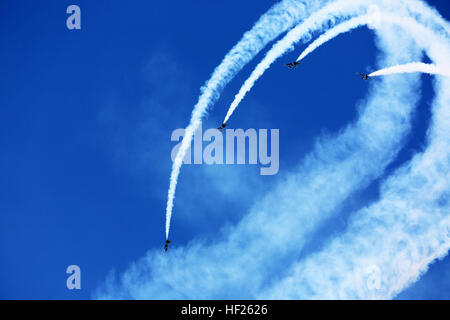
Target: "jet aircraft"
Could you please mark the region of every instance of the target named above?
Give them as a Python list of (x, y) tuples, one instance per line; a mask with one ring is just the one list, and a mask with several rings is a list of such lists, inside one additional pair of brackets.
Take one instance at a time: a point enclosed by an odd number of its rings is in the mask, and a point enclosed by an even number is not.
[(364, 74), (357, 72), (356, 74), (360, 75), (363, 80), (373, 80), (372, 77), (368, 76), (370, 75)]
[(222, 130), (228, 126), (228, 124), (227, 123), (223, 123), (222, 125), (221, 123), (221, 126), (217, 128), (218, 130), (222, 132)]
[(289, 70), (290, 69), (300, 64), (300, 62), (295, 61), (287, 64), (284, 65), (288, 66)]
[(167, 239), (164, 246), (165, 251), (168, 251), (168, 246), (170, 242), (171, 244), (171, 241)]

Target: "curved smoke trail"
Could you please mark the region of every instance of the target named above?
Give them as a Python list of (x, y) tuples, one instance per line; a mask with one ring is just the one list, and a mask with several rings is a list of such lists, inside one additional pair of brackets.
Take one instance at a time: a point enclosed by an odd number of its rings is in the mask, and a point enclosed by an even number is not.
[(201, 124), (201, 120), (210, 105), (217, 100), (223, 88), (245, 64), (253, 58), (266, 44), (291, 27), (305, 16), (309, 14), (316, 9), (319, 5), (328, 0), (321, 0), (309, 1), (307, 7), (303, 1), (295, 0), (284, 0), (272, 8), (258, 20), (251, 30), (245, 33), (243, 37), (232, 49), (226, 56), (202, 89), (202, 93), (192, 112), (190, 123), (187, 127), (179, 149), (172, 165), (166, 210), (166, 240), (168, 238), (177, 182), (184, 157), (191, 144), (193, 136), (195, 132)]
[(371, 73), (368, 75), (372, 77), (381, 76), (395, 74), (410, 73), (414, 73), (418, 72), (433, 75), (437, 75), (450, 76), (450, 72), (449, 68), (439, 67), (433, 64), (427, 64), (420, 62), (415, 62), (406, 64), (394, 66), (382, 69)]
[(299, 56), (296, 61), (298, 62), (305, 58), (309, 54), (311, 53), (320, 46), (334, 38), (338, 35), (343, 33), (348, 32), (364, 24), (371, 19), (371, 15), (360, 16), (346, 21), (331, 29), (322, 35), (304, 50)]

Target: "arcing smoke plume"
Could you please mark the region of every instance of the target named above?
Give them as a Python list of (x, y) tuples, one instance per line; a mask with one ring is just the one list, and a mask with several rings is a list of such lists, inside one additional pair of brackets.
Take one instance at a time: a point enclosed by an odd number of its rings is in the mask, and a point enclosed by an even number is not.
[(325, 43), (334, 38), (338, 35), (343, 33), (348, 32), (362, 25), (367, 23), (367, 22), (371, 17), (367, 15), (363, 15), (349, 20), (342, 23), (331, 29), (322, 35), (304, 50), (296, 60), (298, 62), (305, 58), (309, 54), (311, 53), (320, 46)]
[(266, 14), (261, 17), (251, 30), (245, 33), (243, 37), (224, 58), (222, 62), (215, 70), (213, 74), (202, 89), (202, 93), (192, 113), (190, 122), (186, 129), (182, 142), (172, 166), (166, 211), (166, 240), (168, 238), (177, 182), (184, 157), (191, 144), (193, 136), (208, 108), (219, 96), (222, 89), (246, 63), (252, 59), (266, 44), (291, 27), (305, 16), (314, 11), (320, 4), (327, 1), (323, 0), (308, 1), (308, 7), (301, 0), (284, 0), (271, 8)]

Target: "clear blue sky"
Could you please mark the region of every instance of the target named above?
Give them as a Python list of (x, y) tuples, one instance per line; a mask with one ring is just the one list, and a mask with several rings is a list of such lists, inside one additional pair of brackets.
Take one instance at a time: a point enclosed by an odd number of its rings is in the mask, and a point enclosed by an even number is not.
[[(226, 53), (274, 2), (266, 0), (238, 1), (162, 1), (52, 0), (40, 1), (9, 0), (0, 2), (0, 173), (0, 299), (70, 299), (91, 298), (112, 270), (120, 273), (151, 249), (160, 249), (164, 240), (165, 209), (170, 170), (171, 133), (174, 129), (186, 126), (201, 87)], [(367, 84), (355, 77), (355, 71), (372, 71), (377, 52), (372, 31), (362, 28), (338, 38), (314, 52), (299, 69), (291, 72), (281, 65), (295, 59), (302, 46), (276, 62), (248, 95), (232, 119), (232, 126), (238, 128), (280, 128), (280, 175), (290, 171), (313, 146), (316, 137), (324, 133), (337, 131), (356, 117), (356, 109), (340, 106), (353, 106), (366, 95)], [(256, 166), (185, 166), (182, 170), (174, 211), (172, 235), (175, 247), (181, 247), (193, 238), (212, 239), (222, 226), (236, 223), (260, 195), (275, 185), (278, 176), (260, 176)], [(450, 257), (433, 264), (427, 274), (397, 297), (401, 298), (450, 299)], [(430, 77), (423, 76), (421, 101), (413, 120), (414, 129), (391, 169), (409, 159), (423, 144), (429, 118), (429, 106), (433, 95)], [(205, 128), (218, 126), (236, 92), (264, 53), (259, 53), (226, 88), (204, 123)], [(66, 28), (66, 7), (71, 4), (80, 5), (82, 13), (82, 30), (72, 32)], [(82, 291), (66, 290), (66, 266), (78, 264), (82, 271)], [(450, 18), (450, 3), (445, 0), (428, 1), (446, 18)], [(360, 193), (360, 199), (371, 199), (377, 196), (377, 181)]]

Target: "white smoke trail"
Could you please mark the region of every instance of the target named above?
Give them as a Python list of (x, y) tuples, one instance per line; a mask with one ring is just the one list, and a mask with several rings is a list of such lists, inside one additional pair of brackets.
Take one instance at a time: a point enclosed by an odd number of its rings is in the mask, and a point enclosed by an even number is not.
[(193, 136), (208, 108), (219, 96), (220, 92), (223, 88), (245, 64), (253, 58), (266, 44), (291, 27), (305, 16), (315, 10), (324, 0), (309, 1), (307, 7), (303, 1), (295, 0), (284, 0), (271, 8), (266, 14), (261, 17), (251, 30), (245, 33), (243, 37), (226, 56), (202, 89), (202, 93), (192, 113), (189, 125), (187, 127), (181, 145), (173, 162), (170, 180), (166, 210), (166, 226), (165, 231), (167, 240), (169, 235), (170, 225), (177, 182), (184, 157), (191, 144)]
[(434, 64), (427, 64), (420, 62), (415, 62), (406, 64), (394, 66), (382, 69), (371, 73), (368, 75), (372, 77), (381, 76), (394, 74), (409, 73), (414, 73), (418, 72), (433, 75), (437, 75), (450, 76), (450, 69), (443, 67), (439, 67)]
[(349, 20), (342, 23), (331, 29), (322, 35), (316, 40), (307, 47), (299, 56), (296, 61), (298, 62), (305, 58), (309, 54), (311, 53), (320, 46), (339, 35), (350, 31), (362, 25), (366, 24), (372, 17), (368, 15), (363, 15), (365, 16), (360, 16)]
[(329, 4), (320, 10), (314, 13), (303, 22), (294, 28), (282, 39), (277, 42), (267, 53), (263, 60), (257, 66), (252, 73), (239, 90), (230, 106), (224, 119), (223, 123), (227, 123), (234, 111), (248, 92), (250, 91), (254, 84), (263, 74), (268, 67), (279, 57), (289, 50), (292, 50), (295, 43), (302, 40), (308, 40), (312, 32), (323, 27), (328, 27), (334, 24), (336, 19), (341, 19), (350, 16), (359, 14), (365, 10), (365, 4), (362, 4), (360, 0), (339, 0)]

